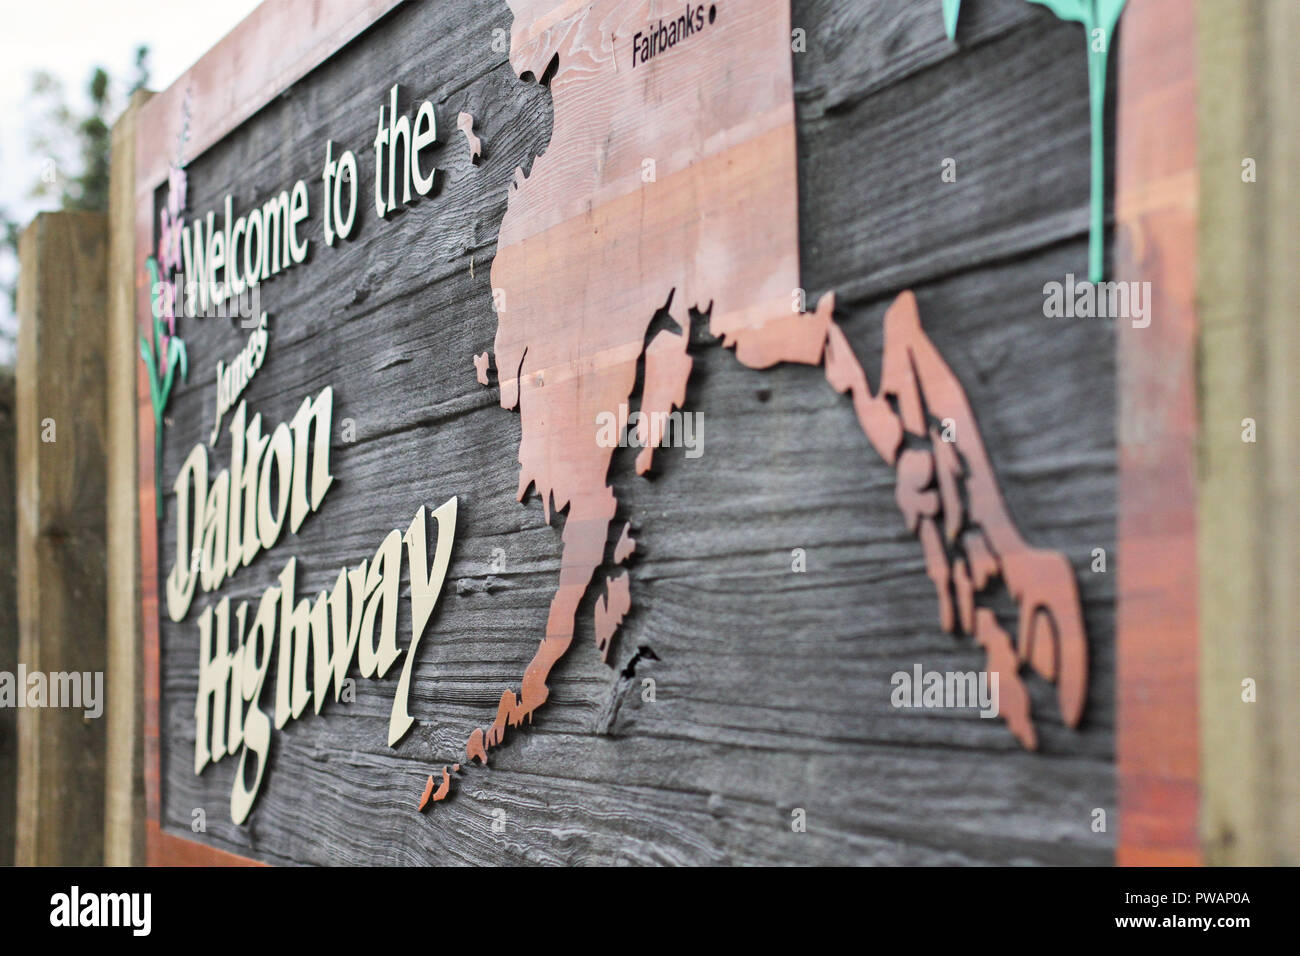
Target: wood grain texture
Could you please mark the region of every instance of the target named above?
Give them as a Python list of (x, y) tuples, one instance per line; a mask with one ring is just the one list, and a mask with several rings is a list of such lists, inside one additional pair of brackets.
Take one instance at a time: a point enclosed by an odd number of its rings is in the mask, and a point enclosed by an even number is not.
[[(1237, 4), (1198, 3), (1198, 63), (1201, 74), (1197, 160), (1202, 258), (1197, 284), (1202, 336), (1198, 353), (1201, 439), (1198, 474), (1201, 593), (1201, 833), (1206, 861), (1218, 865), (1295, 865), (1300, 862), (1300, 744), (1297, 740), (1300, 612), (1294, 593), (1300, 562), (1297, 540), (1297, 416), (1300, 397), (1294, 371), (1300, 356), (1294, 305), (1300, 292), (1295, 266), (1300, 254), (1300, 211), (1297, 177), (1300, 166), (1300, 124), (1289, 104), (1300, 81), (1299, 10), (1292, 4), (1250, 2)], [(1256, 442), (1243, 442), (1244, 419), (1255, 421)], [(1255, 701), (1243, 700), (1245, 680), (1255, 681)], [(1245, 160), (1255, 163), (1255, 182), (1246, 182)]]
[(1197, 416), (1196, 375), (1196, 109), (1198, 82), (1195, 52), (1197, 29), (1190, 6), (1173, 0), (1144, 0), (1130, 4), (1123, 23), (1119, 54), (1120, 101), (1116, 199), (1117, 219), (1116, 280), (1150, 282), (1152, 321), (1146, 329), (1121, 322), (1119, 337), (1120, 553), (1118, 768), (1121, 792), (1120, 863), (1138, 865), (1191, 864), (1200, 860), (1197, 820), (1199, 804), (1197, 657), (1198, 653), (1196, 467)]
[(193, 155), (208, 148), (403, 0), (276, 0), (259, 4), (196, 64), (145, 108), (136, 155), (136, 179), (141, 189), (155, 189), (166, 177), (187, 110), (209, 118), (193, 131), (188, 147)]
[(107, 563), (108, 670), (106, 676), (107, 742), (105, 792), (105, 865), (141, 865), (145, 861), (143, 761), (143, 659), (140, 633), (138, 479), (136, 445), (136, 370), (140, 362), (135, 316), (135, 148), (138, 114), (150, 94), (140, 91), (113, 127), (110, 185), (108, 327), (106, 350), (107, 487), (106, 549), (114, 558)]
[[(62, 212), (40, 214), (20, 237), (19, 331), (17, 381), (18, 461), (18, 659), (30, 672), (103, 674), (107, 664), (105, 515), (106, 501), (106, 387), (104, 355), (107, 333), (103, 310), (107, 289), (107, 217), (102, 213)], [(18, 865), (98, 865), (103, 863), (106, 726), (102, 719), (87, 719), (84, 708), (27, 707), (18, 711), (18, 809), (15, 860)]]
[[(963, 713), (892, 708), (890, 676), (901, 669), (979, 670), (983, 651), (941, 632), (921, 553), (896, 512), (894, 472), (871, 449), (848, 402), (815, 367), (744, 368), (694, 321), (685, 409), (705, 413), (705, 455), (658, 450), (649, 480), (636, 474), (637, 449), (618, 449), (609, 476), (638, 545), (630, 558), (632, 608), (604, 663), (595, 646), (595, 593), (578, 607), (574, 650), (554, 667), (548, 707), (484, 768), (466, 768), (453, 796), (422, 816), (414, 810), (429, 774), (458, 759), (534, 652), (559, 572), (560, 534), (536, 502), (518, 504), (520, 420), (477, 382), (473, 357), (491, 349), (496, 332), (489, 271), (515, 168), (530, 170), (553, 136), (549, 91), (518, 80), (491, 35), (513, 26), (506, 5), (404, 5), (190, 164), (191, 212), (213, 209), (228, 190), (247, 205), (301, 177), (316, 183), (326, 136), (362, 154), (388, 87), (398, 81), (411, 102), (432, 99), (442, 120), (472, 112), (484, 153), (474, 166), (459, 135), (437, 152), (445, 173), (434, 195), (385, 225), (363, 217), (354, 239), (327, 251), (313, 216), (313, 258), (263, 289), (273, 333), (267, 359), (246, 396), (268, 421), (286, 420), (306, 393), (335, 386), (335, 422), (353, 421), (357, 440), (332, 446), (335, 485), (318, 515), (226, 585), (232, 602), (255, 598), (297, 554), (300, 596), (328, 587), (340, 567), (356, 564), (418, 507), (461, 495), (461, 516), (448, 584), (411, 679), (415, 730), (394, 749), (384, 746), (393, 681), (357, 681), (357, 696), (277, 733), (263, 791), (247, 825), (229, 823), (230, 760), (192, 774), (197, 634), (192, 618), (158, 630), (159, 817), (163, 833), (273, 863), (1109, 862), (1114, 837), (1090, 831), (1093, 808), (1113, 809), (1113, 578), (1088, 570), (1093, 547), (1115, 547), (1114, 331), (1107, 323), (1043, 319), (1042, 284), (1087, 264), (1087, 81), (1075, 31), (1021, 2), (975, 4), (960, 49), (944, 40), (941, 16), (918, 17), (914, 3), (795, 2), (791, 22), (808, 29), (809, 53), (794, 55), (800, 263), (810, 302), (835, 291), (838, 322), (866, 369), (880, 368), (883, 312), (903, 287), (914, 287), (926, 328), (968, 394), (1012, 515), (1028, 540), (1066, 553), (1074, 567), (1093, 650), (1085, 721), (1077, 732), (1062, 725), (1049, 683), (1028, 680), (1040, 752), (1026, 754), (1001, 722)], [(187, 449), (211, 430), (214, 366), (242, 346), (243, 331), (223, 320), (192, 320), (183, 333), (191, 346), (191, 378), (174, 393), (162, 471), (168, 488)], [(170, 565), (176, 510), (169, 496), (155, 554), (142, 545), (157, 628), (157, 576)], [(843, 43), (846, 29), (882, 52), (858, 63)], [(908, 64), (887, 57), (874, 24), (891, 23), (890, 43)], [(958, 157), (958, 183), (941, 182), (941, 159)], [(152, 463), (152, 435), (141, 437), (141, 476)], [(141, 514), (152, 513), (152, 482), (141, 478)], [(370, 195), (373, 162), (363, 162), (359, 196)], [(207, 833), (191, 833), (193, 810), (205, 809)], [(806, 553), (808, 572), (791, 573), (794, 548)], [(1015, 631), (1010, 599), (999, 606), (1003, 628)], [(807, 811), (807, 833), (791, 832), (795, 809)]]

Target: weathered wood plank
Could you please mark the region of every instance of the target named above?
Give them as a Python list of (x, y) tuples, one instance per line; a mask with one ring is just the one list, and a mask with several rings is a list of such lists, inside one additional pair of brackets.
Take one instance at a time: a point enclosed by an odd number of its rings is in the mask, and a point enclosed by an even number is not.
[[(1300, 82), (1299, 11), (1293, 4), (1246, 3), (1227, 5), (1197, 4), (1200, 127), (1195, 146), (1201, 215), (1198, 240), (1203, 250), (1196, 291), (1203, 333), (1197, 360), (1201, 438), (1197, 477), (1201, 632), (1200, 644), (1202, 836), (1206, 861), (1218, 865), (1295, 865), (1300, 862), (1300, 747), (1295, 730), (1300, 721), (1295, 689), (1300, 681), (1296, 644), (1300, 615), (1294, 591), (1300, 566), (1295, 499), (1300, 394), (1294, 375), (1300, 352), (1295, 320), (1300, 235), (1297, 172), (1300, 167), (1300, 123), (1287, 103)], [(1255, 427), (1254, 441), (1247, 441), (1248, 418)]]
[(935, 5), (928, 2), (857, 4), (836, 0), (793, 0), (792, 25), (805, 33), (792, 39), (796, 69), (796, 91), (802, 114), (811, 121), (825, 113), (851, 109), (857, 102), (886, 87), (907, 85), (916, 74), (935, 67), (946, 60), (960, 58), (974, 49), (1030, 23), (1039, 30), (1052, 15), (1021, 0), (976, 0), (964, 6), (956, 44), (947, 39)]
[[(54, 674), (99, 675), (101, 696), (106, 659), (105, 445), (105, 322), (103, 316), (107, 279), (107, 219), (100, 213), (41, 213), (20, 237), (19, 331), (17, 381), (18, 459), (18, 602), (19, 660), (30, 673), (41, 672), (52, 695)], [(89, 708), (26, 707), (18, 711), (19, 751), (16, 862), (20, 865), (95, 865), (103, 863), (106, 726), (102, 720), (83, 717)]]
[[(805, 284), (811, 291), (830, 287), (834, 276), (839, 299), (878, 297), (964, 270), (983, 267), (1088, 233), (1088, 105), (1078, 97), (1088, 80), (1077, 26), (1046, 15), (1036, 18), (897, 83), (837, 103), (829, 92), (816, 102), (825, 107), (821, 115), (801, 100), (800, 177), (837, 181), (839, 190), (801, 189)], [(956, 182), (942, 182), (943, 162), (955, 159)], [(796, 81), (816, 64), (795, 56)], [(869, 204), (842, 201), (851, 191)], [(1069, 271), (1085, 275), (1086, 260)]]
[(107, 596), (108, 652), (106, 717), (107, 733), (105, 796), (105, 864), (122, 866), (141, 865), (145, 860), (145, 811), (143, 777), (143, 659), (139, 615), (139, 540), (136, 391), (136, 373), (140, 361), (135, 319), (135, 148), (138, 113), (151, 94), (140, 91), (113, 127), (110, 200), (108, 329), (106, 355), (107, 429), (106, 546), (113, 559), (107, 565)]

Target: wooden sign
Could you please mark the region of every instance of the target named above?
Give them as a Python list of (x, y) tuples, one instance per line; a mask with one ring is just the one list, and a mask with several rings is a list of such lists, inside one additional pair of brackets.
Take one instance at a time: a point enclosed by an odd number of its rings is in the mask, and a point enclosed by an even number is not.
[[(793, 20), (788, 0), (337, 3), (311, 20), (299, 0), (268, 2), (140, 115), (137, 174), (142, 401), (141, 488), (151, 858), (157, 862), (378, 863), (521, 862), (1101, 862), (1114, 855), (1114, 622), (1116, 326), (1141, 320), (1142, 291), (1093, 285), (1087, 316), (1065, 290), (1089, 269), (1090, 91), (1076, 28), (1034, 5), (964, 4), (955, 44), (940, 3), (823, 4)], [(1009, 149), (1004, 126), (1033, 102), (1034, 148)], [(1050, 284), (1072, 311), (1052, 316)]]

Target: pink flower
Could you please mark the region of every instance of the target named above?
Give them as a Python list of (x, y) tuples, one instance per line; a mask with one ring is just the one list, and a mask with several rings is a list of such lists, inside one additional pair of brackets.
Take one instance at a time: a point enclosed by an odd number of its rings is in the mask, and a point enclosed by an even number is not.
[(178, 218), (185, 207), (187, 190), (187, 176), (183, 168), (174, 164), (169, 168), (169, 188), (168, 205), (173, 217)]
[(183, 231), (183, 220), (173, 217), (165, 207), (160, 213), (160, 230), (158, 252), (159, 263), (164, 274), (168, 274), (181, 267), (181, 235)]

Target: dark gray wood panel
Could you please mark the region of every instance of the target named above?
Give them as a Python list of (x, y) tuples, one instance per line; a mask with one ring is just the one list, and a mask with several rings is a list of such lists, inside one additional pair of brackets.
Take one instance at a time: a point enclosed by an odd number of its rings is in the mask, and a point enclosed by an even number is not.
[[(800, 157), (801, 250), (808, 289), (838, 291), (843, 322), (873, 381), (878, 376), (881, 315), (898, 290), (915, 288), (926, 327), (967, 390), (1014, 517), (1031, 543), (1062, 550), (1076, 566), (1092, 648), (1092, 686), (1084, 727), (1063, 728), (1050, 687), (1031, 680), (1041, 752), (1024, 753), (1000, 720), (890, 707), (890, 675), (901, 669), (977, 670), (983, 652), (941, 632), (919, 545), (905, 532), (894, 501), (894, 473), (870, 449), (848, 405), (814, 368), (743, 369), (726, 350), (698, 340), (687, 409), (704, 412), (704, 456), (662, 451), (652, 480), (635, 478), (629, 449), (611, 475), (640, 542), (632, 567), (633, 607), (605, 666), (594, 649), (590, 610), (534, 724), (463, 775), (454, 797), (421, 816), (413, 808), (428, 774), (462, 756), (469, 731), (487, 723), (535, 650), (557, 577), (561, 518), (546, 526), (538, 502), (516, 503), (518, 418), (475, 382), (471, 356), (490, 348), (495, 331), (488, 274), (510, 178), (547, 145), (551, 122), (547, 91), (519, 82), (491, 45), (493, 29), (510, 27), (505, 3), (414, 3), (396, 11), (190, 166), (191, 213), (215, 208), (228, 191), (241, 209), (304, 177), (316, 198), (325, 137), (359, 154), (361, 202), (370, 197), (374, 122), (393, 82), (403, 83), (404, 104), (432, 99), (444, 130), (467, 108), (485, 142), (482, 164), (470, 168), (460, 133), (446, 132), (438, 193), (382, 226), (364, 212), (357, 238), (328, 250), (312, 215), (313, 258), (263, 288), (272, 326), (271, 349), (246, 398), (271, 423), (289, 419), (304, 395), (334, 386), (336, 424), (352, 418), (358, 440), (333, 443), (334, 484), (320, 512), (222, 588), (233, 602), (257, 599), (296, 554), (301, 597), (331, 586), (339, 568), (369, 558), (385, 533), (457, 493), (461, 514), (447, 591), (420, 648), (410, 699), (417, 726), (394, 750), (384, 745), (395, 680), (357, 681), (357, 697), (274, 733), (271, 766), (248, 824), (229, 822), (232, 759), (192, 774), (198, 613), (214, 596), (200, 595), (184, 623), (163, 622), (164, 825), (224, 848), (276, 863), (818, 863), (1108, 862), (1114, 835), (1090, 831), (1092, 808), (1113, 809), (1113, 590), (1110, 576), (1089, 571), (1092, 548), (1113, 550), (1115, 485), (1113, 332), (1104, 322), (1044, 319), (1041, 285), (1086, 266), (1087, 74), (1079, 29), (1017, 0), (973, 0), (958, 49), (944, 39), (938, 3), (795, 0), (793, 22), (808, 31), (809, 52), (795, 55)], [(191, 380), (174, 394), (163, 471), (168, 487), (189, 447), (211, 431), (214, 365), (241, 348), (245, 333), (226, 320), (189, 321)], [(166, 573), (176, 517), (172, 499), (160, 531)], [(941, 182), (940, 161), (958, 159), (958, 183)], [(206, 810), (207, 834), (190, 834), (192, 809)], [(793, 548), (806, 549), (808, 573), (791, 573)], [(791, 811), (807, 811), (807, 833), (791, 832)], [(642, 701), (643, 679), (655, 680), (655, 702)], [(228, 461), (229, 438), (222, 438), (212, 462)]]

